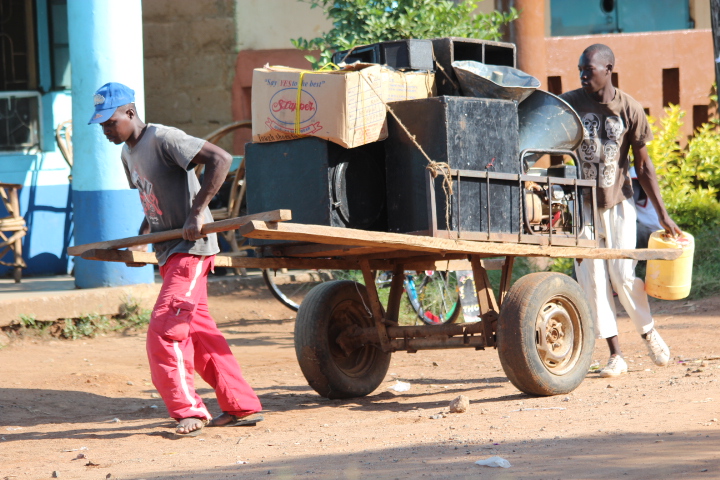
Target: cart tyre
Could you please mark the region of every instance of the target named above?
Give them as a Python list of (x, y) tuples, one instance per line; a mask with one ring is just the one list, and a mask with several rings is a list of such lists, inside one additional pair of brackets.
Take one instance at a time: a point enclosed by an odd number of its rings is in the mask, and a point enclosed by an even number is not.
[(347, 355), (335, 341), (339, 334), (347, 328), (356, 325), (362, 328), (374, 326), (374, 321), (365, 307), (370, 305), (365, 285), (352, 281), (332, 281), (318, 285), (309, 292), (299, 308), (296, 320), (294, 338), (296, 354), (301, 369), (310, 386), (322, 396), (332, 399), (359, 397), (370, 394), (382, 383), (389, 367), (391, 354), (383, 352), (377, 345), (365, 344)]
[(579, 285), (567, 275), (551, 272), (543, 272), (525, 275), (513, 285), (501, 307), (497, 329), (497, 340), (499, 357), (504, 371), (510, 381), (520, 390), (528, 394), (542, 396), (564, 394), (573, 391), (584, 379), (591, 363), (595, 339), (594, 328), (590, 311), (583, 292)]

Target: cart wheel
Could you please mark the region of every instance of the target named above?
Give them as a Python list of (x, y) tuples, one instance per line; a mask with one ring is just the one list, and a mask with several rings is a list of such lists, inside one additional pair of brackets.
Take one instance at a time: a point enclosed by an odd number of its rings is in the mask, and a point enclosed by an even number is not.
[(362, 278), (361, 272), (357, 271), (329, 270), (289, 270), (285, 273), (279, 274), (275, 271), (270, 269), (264, 269), (262, 272), (263, 279), (272, 296), (288, 308), (294, 311), (298, 311), (300, 305), (308, 293), (316, 286), (321, 283), (336, 280)]
[(567, 275), (549, 272), (528, 274), (514, 284), (502, 305), (498, 321), (497, 340), (499, 355), (503, 369), (510, 381), (520, 390), (529, 394), (545, 396), (571, 392), (582, 382), (590, 366), (595, 337), (590, 311), (580, 286)]
[(297, 358), (302, 371), (310, 386), (321, 395), (328, 398), (348, 398), (364, 396), (375, 390), (384, 379), (388, 369), (391, 355), (382, 351), (379, 347), (367, 344), (360, 346), (349, 352), (343, 349), (336, 341), (341, 334), (347, 330), (374, 326), (374, 320), (368, 310), (370, 305), (365, 286), (354, 281), (332, 281), (318, 285), (309, 292), (302, 303), (297, 314), (294, 338)]

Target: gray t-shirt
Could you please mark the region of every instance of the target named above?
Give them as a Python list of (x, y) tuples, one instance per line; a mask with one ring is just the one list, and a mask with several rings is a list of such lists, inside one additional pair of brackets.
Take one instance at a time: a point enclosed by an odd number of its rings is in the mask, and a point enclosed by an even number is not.
[[(190, 136), (178, 129), (157, 124), (147, 124), (147, 128), (137, 144), (131, 148), (126, 144), (122, 148), (121, 157), (130, 187), (138, 189), (146, 218), (153, 232), (182, 228), (191, 210), (193, 200), (200, 189), (200, 184), (193, 170), (195, 164), (191, 162), (205, 144), (204, 140)], [(154, 246), (159, 265), (164, 265), (171, 254), (178, 253), (186, 253), (198, 255), (213, 255), (219, 252), (216, 234), (211, 234), (194, 242), (179, 239), (156, 243)], [(208, 207), (203, 212), (203, 219), (205, 223), (214, 221)]]

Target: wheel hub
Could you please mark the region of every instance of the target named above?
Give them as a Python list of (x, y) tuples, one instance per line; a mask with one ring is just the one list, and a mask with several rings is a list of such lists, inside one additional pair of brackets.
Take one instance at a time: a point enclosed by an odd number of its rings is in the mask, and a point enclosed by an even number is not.
[(573, 318), (560, 301), (550, 301), (544, 305), (539, 314), (536, 325), (536, 343), (539, 355), (545, 366), (551, 371), (557, 373), (566, 369), (573, 363), (576, 350), (576, 341), (575, 336), (577, 320)]

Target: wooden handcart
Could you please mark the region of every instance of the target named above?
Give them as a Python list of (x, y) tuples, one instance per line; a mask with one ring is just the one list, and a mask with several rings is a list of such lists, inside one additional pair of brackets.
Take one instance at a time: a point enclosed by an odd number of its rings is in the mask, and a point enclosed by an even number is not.
[[(346, 280), (321, 283), (306, 296), (298, 311), (295, 330), (295, 346), (299, 364), (310, 386), (323, 396), (330, 398), (346, 398), (368, 395), (385, 379), (392, 352), (453, 348), (497, 348), (504, 371), (512, 383), (523, 392), (536, 395), (552, 395), (570, 392), (582, 382), (590, 365), (595, 338), (590, 312), (579, 285), (570, 276), (552, 272), (532, 273), (521, 278), (510, 287), (514, 259), (520, 256), (589, 259), (629, 258), (639, 260), (657, 259), (672, 260), (681, 254), (681, 250), (624, 250), (582, 247), (461, 240), (290, 223), (290, 211), (280, 210), (206, 224), (203, 233), (235, 230), (243, 237), (296, 242), (259, 248), (260, 258), (217, 256), (215, 265), (237, 268), (361, 270), (366, 285)], [(435, 269), (438, 262), (467, 261), (473, 271), (480, 308), (479, 321), (471, 323), (412, 326), (402, 326), (398, 323), (404, 271)], [(156, 260), (153, 253), (119, 250), (126, 247), (177, 238), (182, 234), (176, 230), (111, 241), (70, 247), (69, 254), (92, 260), (154, 264)], [(381, 305), (374, 279), (374, 271), (393, 271), (388, 304)], [(502, 269), (499, 292), (495, 292), (489, 282), (487, 271), (494, 268)]]

